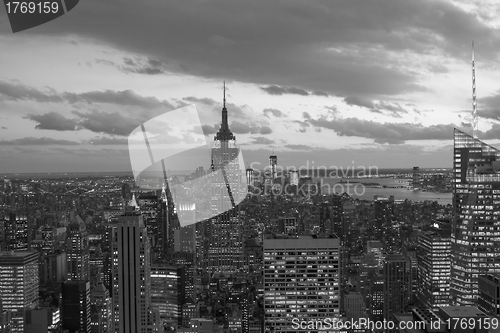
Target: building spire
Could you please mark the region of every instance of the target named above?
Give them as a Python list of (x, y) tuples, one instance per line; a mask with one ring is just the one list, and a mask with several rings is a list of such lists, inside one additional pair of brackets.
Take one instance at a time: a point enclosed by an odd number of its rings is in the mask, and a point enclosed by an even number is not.
[(235, 137), (231, 131), (230, 131), (228, 123), (228, 112), (226, 106), (226, 90), (225, 81), (224, 79), (223, 88), (223, 99), (222, 118), (221, 127), (214, 139), (222, 141), (235, 140)]
[(223, 107), (225, 110), (226, 106), (226, 94), (225, 79), (223, 82)]
[(476, 92), (475, 71), (474, 50), (474, 41), (472, 41), (472, 108), (473, 106), (472, 115), (473, 137), (477, 139), (478, 137), (478, 120), (477, 109)]

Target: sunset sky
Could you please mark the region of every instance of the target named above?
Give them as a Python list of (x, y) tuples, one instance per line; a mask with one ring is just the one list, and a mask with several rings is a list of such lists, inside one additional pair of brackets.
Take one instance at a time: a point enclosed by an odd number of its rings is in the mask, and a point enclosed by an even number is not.
[[(380, 0), (373, 1), (249, 0), (146, 0), (82, 0), (71, 12), (44, 25), (13, 34), (4, 7), (0, 8), (0, 173), (124, 171), (131, 170), (127, 145), (129, 134), (144, 121), (192, 103), (197, 106), (207, 141), (211, 142), (220, 124), (222, 101), (222, 83), (226, 80), (230, 128), (236, 136), (246, 163), (265, 166), (274, 148), (280, 165), (350, 166), (409, 167), (451, 167), (454, 126), (470, 133), (472, 101), (471, 42), (475, 43), (476, 75), (480, 139), (498, 147), (500, 143), (500, 1)], [(208, 169), (210, 162), (207, 154), (199, 163)]]

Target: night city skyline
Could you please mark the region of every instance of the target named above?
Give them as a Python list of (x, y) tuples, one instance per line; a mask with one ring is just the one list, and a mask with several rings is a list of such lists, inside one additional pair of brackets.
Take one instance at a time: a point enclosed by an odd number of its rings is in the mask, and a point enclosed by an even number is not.
[(494, 0), (263, 1), (200, 0), (142, 1), (59, 0), (20, 2), (5, 0), (5, 12), (0, 8), (0, 296), (0, 333), (471, 333), (500, 333), (500, 92), (496, 83), (500, 74), (500, 3)]

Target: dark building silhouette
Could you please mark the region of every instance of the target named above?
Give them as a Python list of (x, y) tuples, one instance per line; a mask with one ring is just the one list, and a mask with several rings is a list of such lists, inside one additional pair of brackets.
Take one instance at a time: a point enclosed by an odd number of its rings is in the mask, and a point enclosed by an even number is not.
[(67, 281), (62, 284), (62, 295), (61, 314), (62, 328), (70, 331), (68, 332), (91, 333), (91, 316), (90, 281), (80, 281), (74, 280), (72, 281)]

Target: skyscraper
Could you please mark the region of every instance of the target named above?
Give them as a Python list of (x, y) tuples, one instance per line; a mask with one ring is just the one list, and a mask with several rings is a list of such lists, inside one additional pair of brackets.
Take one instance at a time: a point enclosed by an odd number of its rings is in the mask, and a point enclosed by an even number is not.
[(112, 287), (113, 308), (114, 316), (114, 331), (117, 333), (144, 333), (148, 332), (148, 309), (150, 302), (150, 252), (149, 239), (147, 234), (147, 230), (143, 222), (141, 214), (132, 207), (127, 207), (123, 215), (118, 218), (119, 224), (113, 227), (112, 252), (112, 274), (113, 278)]
[(420, 189), (420, 180), (419, 167), (417, 166), (415, 167), (413, 167), (412, 184), (413, 189), (416, 190)]
[(238, 163), (233, 162), (239, 158), (239, 148), (236, 144), (236, 138), (229, 128), (228, 121), (228, 112), (226, 107), (225, 90), (224, 86), (224, 95), (221, 127), (215, 137), (211, 155), (212, 159), (212, 215), (217, 217), (212, 218), (210, 232), (210, 245), (208, 253), (208, 273), (223, 272), (234, 272), (242, 267), (243, 254), (242, 235), (242, 227), (239, 212), (240, 189), (242, 178)]
[(339, 283), (339, 240), (333, 236), (322, 237), (310, 236), (297, 236), (288, 238), (270, 238), (264, 240), (264, 301), (265, 323), (267, 327), (275, 332), (288, 332), (295, 331), (292, 319), (296, 318), (300, 321), (308, 321), (312, 320), (321, 321), (327, 318), (338, 318), (340, 314), (339, 300), (340, 296)]
[(38, 305), (39, 291), (39, 277), (38, 272), (39, 258), (39, 254), (35, 252), (20, 251), (18, 252), (10, 251), (0, 252), (0, 299), (2, 303), (3, 309), (11, 312), (12, 322), (12, 333), (24, 332), (24, 326), (26, 311), (32, 309)]
[(411, 293), (410, 278), (410, 264), (409, 260), (399, 253), (395, 253), (393, 254), (388, 254), (385, 259), (383, 271), (384, 273), (384, 298), (383, 311), (384, 319), (390, 320), (392, 318), (392, 314), (401, 312), (405, 310), (409, 303)]
[(254, 177), (254, 173), (253, 169), (249, 167), (249, 168), (246, 169), (246, 177), (248, 186), (249, 186), (253, 187), (254, 185), (255, 180)]
[(88, 233), (86, 230), (85, 224), (81, 217), (72, 215), (71, 221), (68, 226), (67, 237), (67, 259), (68, 263), (67, 268), (67, 277), (71, 280), (80, 280), (84, 281), (89, 279), (89, 248)]
[(422, 304), (436, 311), (441, 306), (450, 306), (450, 289), (451, 267), (451, 238), (450, 225), (448, 224), (446, 229), (438, 228), (433, 228), (422, 233), (418, 240), (417, 256), (418, 266), (418, 278), (419, 276), (417, 297)]
[(480, 275), (478, 282), (479, 287), (478, 308), (487, 314), (495, 316), (500, 318), (500, 274), (486, 274), (484, 275)]
[(5, 229), (4, 233), (5, 241), (5, 250), (23, 251), (27, 251), (29, 247), (28, 241), (29, 241), (28, 219), (25, 213), (17, 212), (12, 212), (9, 215), (9, 219), (5, 223)]
[(487, 273), (500, 272), (500, 224), (499, 220), (500, 210), (500, 151), (493, 147), (455, 128), (454, 133), (454, 160), (453, 201), (452, 249), (451, 293), (454, 302), (459, 305), (476, 305), (478, 294), (478, 275)]
[(271, 178), (273, 182), (277, 177), (277, 157), (274, 153), (274, 149), (273, 152), (273, 153), (269, 158), (270, 165), (271, 171)]
[(91, 314), (92, 320), (91, 325), (92, 333), (109, 333), (113, 332), (112, 300), (109, 292), (106, 288), (103, 283), (98, 283), (94, 288), (91, 294), (91, 309), (93, 309), (93, 313), (91, 310)]
[(62, 312), (62, 328), (70, 331), (68, 332), (91, 333), (91, 325), (90, 308), (91, 304), (90, 295), (90, 281), (67, 281), (62, 284), (62, 304), (61, 308)]
[(165, 322), (171, 326), (176, 327), (182, 325), (182, 308), (185, 301), (185, 267), (181, 265), (166, 265), (160, 264), (158, 265), (153, 265), (151, 269), (151, 304), (158, 308), (160, 316)]

